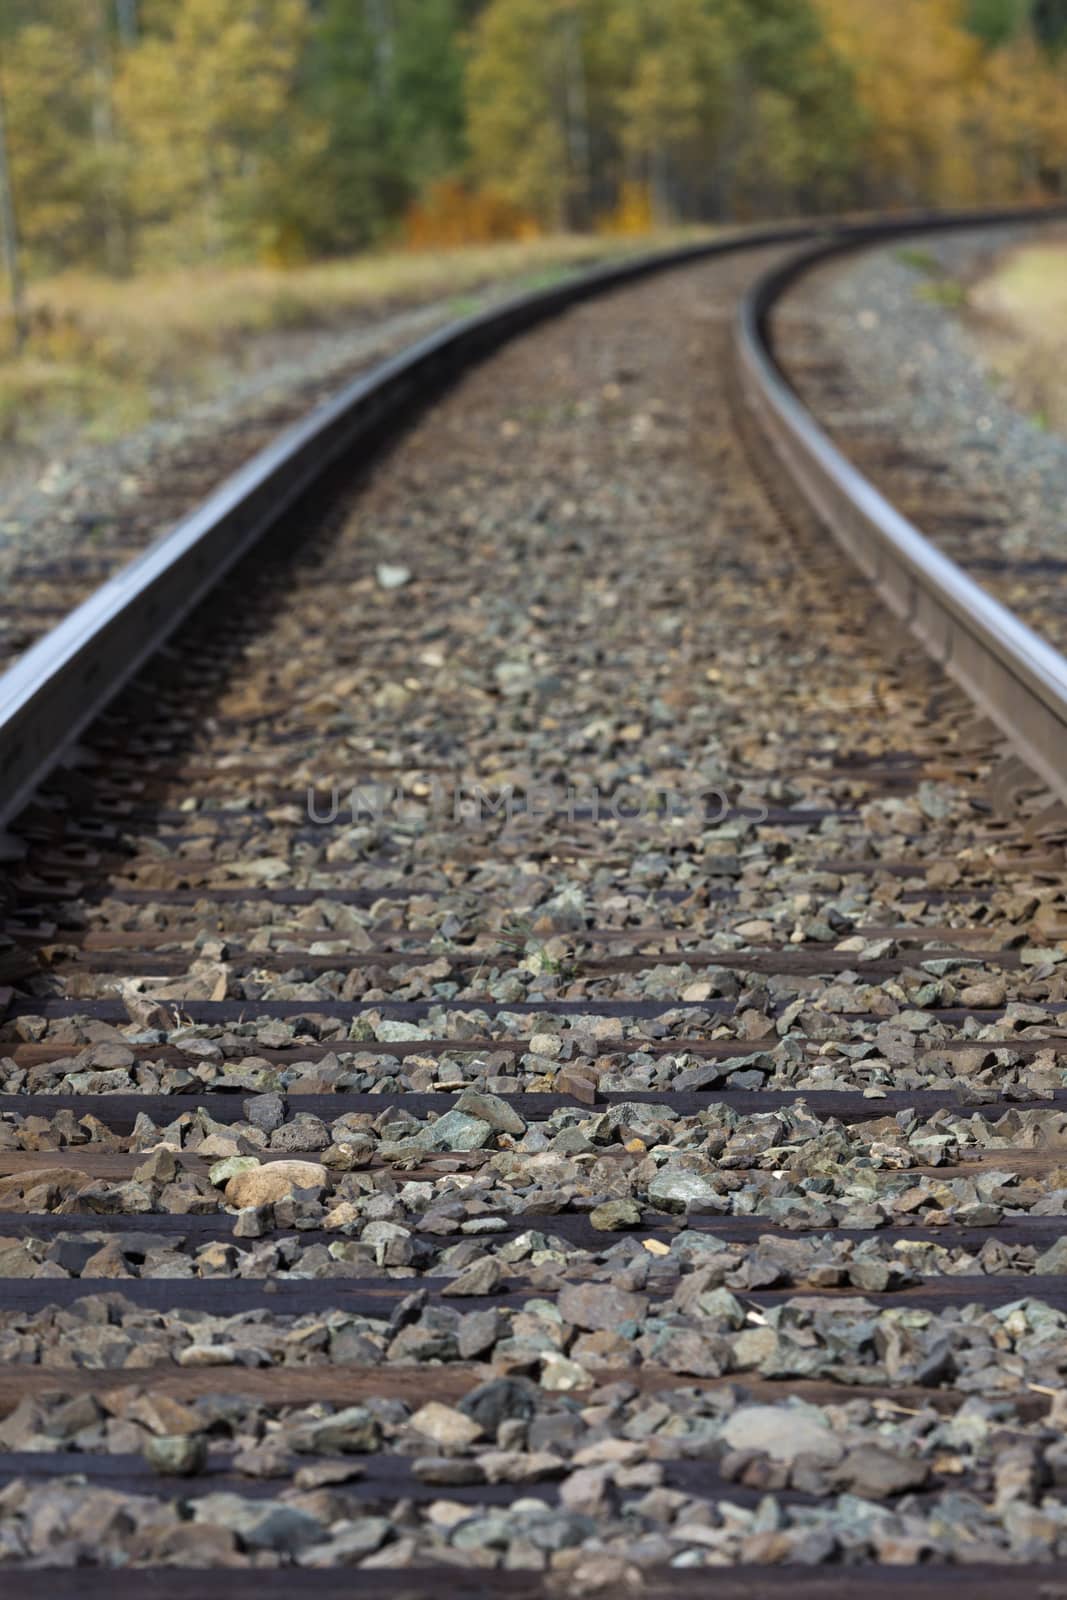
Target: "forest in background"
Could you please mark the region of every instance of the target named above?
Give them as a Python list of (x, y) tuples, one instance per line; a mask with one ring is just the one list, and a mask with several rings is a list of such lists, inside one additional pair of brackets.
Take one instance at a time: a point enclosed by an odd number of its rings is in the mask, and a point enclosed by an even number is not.
[(392, 242), (425, 249), (568, 230), (638, 233), (665, 222), (706, 222), (836, 209), (1017, 200), (1067, 193), (1067, 0), (0, 0), (0, 85), (21, 258), (30, 279), (74, 267), (119, 276), (168, 264), (301, 263)]

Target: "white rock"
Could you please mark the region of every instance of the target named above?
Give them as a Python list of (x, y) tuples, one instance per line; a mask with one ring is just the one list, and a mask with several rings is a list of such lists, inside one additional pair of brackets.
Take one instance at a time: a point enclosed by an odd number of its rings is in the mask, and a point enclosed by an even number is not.
[(411, 1417), (411, 1424), (415, 1429), (441, 1446), (463, 1447), (472, 1443), (481, 1436), (483, 1429), (463, 1412), (438, 1402), (429, 1402)]
[(404, 566), (385, 563), (381, 563), (377, 566), (376, 575), (378, 584), (385, 590), (395, 590), (408, 584), (411, 580), (412, 575), (410, 570)]
[(842, 1444), (818, 1414), (803, 1406), (743, 1406), (730, 1416), (722, 1430), (722, 1438), (731, 1449), (760, 1451), (775, 1460), (790, 1464), (802, 1455), (812, 1456), (822, 1464), (835, 1464), (844, 1453)]

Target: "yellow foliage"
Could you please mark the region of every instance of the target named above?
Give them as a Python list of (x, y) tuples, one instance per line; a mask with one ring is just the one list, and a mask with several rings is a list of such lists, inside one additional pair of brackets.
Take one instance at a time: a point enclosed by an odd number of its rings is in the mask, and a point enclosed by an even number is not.
[(983, 70), (981, 41), (964, 30), (961, 0), (880, 0), (819, 0), (831, 42), (852, 68), (856, 93), (869, 125), (869, 171), (906, 205), (925, 200), (960, 203), (975, 199), (975, 181), (965, 130)]
[(225, 253), (247, 197), (263, 185), (263, 167), (281, 154), (271, 144), (285, 121), (308, 24), (305, 0), (184, 0), (169, 11), (167, 33), (149, 33), (125, 55), (116, 86), (116, 99), (123, 124), (138, 153), (130, 187), (134, 210), (147, 230), (160, 229), (162, 246), (169, 256), (178, 248), (188, 260)]
[(966, 28), (964, 0), (818, 0), (828, 38), (852, 71), (855, 92), (868, 126), (864, 161), (874, 202), (887, 198), (906, 205), (928, 203), (957, 206), (1020, 199), (1039, 192), (1041, 178), (1067, 167), (1067, 91), (1061, 71), (1027, 35), (992, 51)]
[(7, 144), (22, 241), (31, 268), (75, 255), (85, 259), (105, 259), (104, 236), (115, 189), (122, 181), (124, 154), (106, 125), (109, 64), (100, 34), (98, 9), (84, 0), (53, 0), (39, 18), (4, 37), (2, 62)]
[(468, 131), (476, 179), (492, 186), (514, 204), (530, 207), (556, 227), (562, 223), (570, 181), (566, 132), (554, 110), (561, 73), (555, 36), (566, 9), (565, 0), (511, 0), (511, 4), (490, 4), (478, 19), (466, 83)]

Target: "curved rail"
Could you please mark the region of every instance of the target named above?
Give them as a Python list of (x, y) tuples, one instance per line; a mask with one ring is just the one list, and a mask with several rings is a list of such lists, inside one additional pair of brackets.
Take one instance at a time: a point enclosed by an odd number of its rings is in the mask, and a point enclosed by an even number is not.
[[(741, 392), (774, 463), (877, 590), (883, 600), (1007, 738), (1030, 768), (1062, 799), (1067, 799), (1067, 659), (1030, 629), (931, 544), (840, 451), (805, 408), (775, 360), (768, 323), (775, 306), (805, 272), (865, 242), (852, 235), (803, 252), (763, 278), (744, 300), (734, 334)], [(896, 227), (894, 234), (914, 231)]]
[[(1003, 212), (968, 212), (945, 218), (923, 213), (885, 222), (851, 223), (828, 221), (740, 231), (721, 238), (608, 266), (527, 295), (445, 327), (351, 383), (329, 402), (284, 433), (81, 605), (0, 677), (0, 830), (14, 818), (89, 723), (234, 566), (341, 457), (369, 460), (377, 444), (468, 368), (522, 331), (595, 295), (685, 263), (755, 248), (787, 245), (830, 234), (833, 249), (933, 227), (965, 227), (982, 223), (1031, 221), (1050, 215), (1046, 208)], [(780, 273), (746, 307), (740, 343), (746, 393), (785, 467), (825, 514), (865, 529), (894, 517), (898, 544), (923, 540), (883, 503), (874, 508), (875, 491), (850, 469), (799, 406), (773, 363), (760, 333), (768, 307), (789, 278)], [(1052, 704), (1064, 705), (1067, 677), (1056, 677), (1051, 664), (1061, 659), (1034, 639), (1032, 677), (1047, 679)], [(928, 617), (918, 586), (893, 579), (885, 595)], [(926, 629), (932, 639), (941, 623), (941, 611), (930, 611)], [(916, 547), (911, 571), (920, 571), (922, 551)], [(995, 605), (971, 585), (976, 597), (993, 610)], [(848, 548), (866, 548), (857, 533)], [(1035, 742), (1045, 736), (1043, 725), (1034, 729)], [(934, 565), (950, 566), (927, 550)], [(1067, 748), (1061, 769), (1067, 784)]]
[(286, 431), (67, 616), (0, 677), (0, 830), (12, 820), (86, 727), (223, 577), (341, 457), (352, 456), (354, 466), (371, 459), (377, 445), (465, 370), (518, 334), (586, 299), (671, 267), (764, 244), (783, 245), (810, 239), (816, 228), (798, 223), (789, 227), (755, 230), (603, 267), (448, 325), (352, 381), (333, 398)]

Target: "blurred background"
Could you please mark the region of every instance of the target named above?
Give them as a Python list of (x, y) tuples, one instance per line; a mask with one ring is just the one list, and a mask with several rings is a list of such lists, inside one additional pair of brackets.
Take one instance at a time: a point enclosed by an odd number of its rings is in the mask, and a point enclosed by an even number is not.
[(484, 281), (584, 259), (666, 230), (818, 211), (1027, 200), (1067, 193), (1067, 0), (0, 0), (0, 203), (9, 294), (0, 328), (0, 440), (57, 406), (117, 427), (157, 410), (168, 381), (184, 382), (199, 354), (229, 349), (250, 333), (323, 324), (375, 306), (459, 292)]

